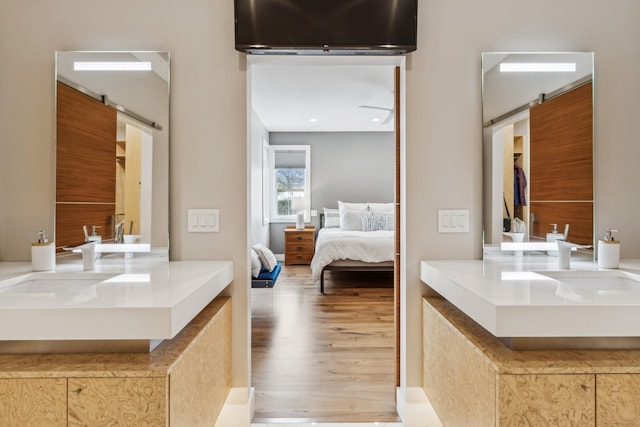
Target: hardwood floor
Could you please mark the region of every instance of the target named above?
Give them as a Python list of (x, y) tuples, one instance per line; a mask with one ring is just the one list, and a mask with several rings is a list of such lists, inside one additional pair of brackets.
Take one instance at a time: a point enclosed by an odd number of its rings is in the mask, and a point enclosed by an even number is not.
[(328, 272), (325, 277), (325, 295), (320, 294), (318, 285), (311, 284), (310, 269), (306, 266), (284, 266), (274, 289), (252, 289), (252, 381), (256, 394), (254, 422), (298, 421), (303, 422), (390, 422), (399, 420), (395, 408), (394, 353), (393, 274), (374, 272), (370, 273)]

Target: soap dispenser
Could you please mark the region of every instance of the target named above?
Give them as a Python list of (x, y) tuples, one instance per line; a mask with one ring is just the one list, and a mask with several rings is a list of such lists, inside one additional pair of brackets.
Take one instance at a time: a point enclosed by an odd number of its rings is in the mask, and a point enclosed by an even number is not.
[[(557, 228), (557, 224), (550, 224), (553, 228), (551, 232), (546, 234), (546, 242), (555, 242), (560, 239), (566, 239), (566, 235), (568, 235), (568, 223), (565, 227), (565, 234), (560, 234)], [(546, 255), (554, 256), (558, 256), (558, 250), (549, 250)]]
[(612, 229), (608, 229), (603, 239), (598, 241), (598, 251), (597, 253), (598, 257), (597, 261), (600, 268), (618, 268), (620, 259), (620, 240), (615, 240), (611, 233), (616, 232), (620, 230)]
[[(87, 242), (96, 242), (96, 244), (98, 244), (102, 243), (102, 239), (101, 235), (97, 234), (97, 229), (102, 227), (94, 225), (93, 225), (92, 226), (92, 230), (91, 234), (87, 236), (87, 233), (86, 226), (83, 226), (83, 227), (85, 234), (85, 238)], [(95, 259), (100, 258), (101, 254), (99, 254), (101, 253), (96, 251)]]
[(44, 230), (38, 231), (38, 240), (32, 244), (31, 251), (32, 267), (33, 271), (47, 271), (55, 269), (55, 246), (54, 242), (49, 242), (47, 238)]

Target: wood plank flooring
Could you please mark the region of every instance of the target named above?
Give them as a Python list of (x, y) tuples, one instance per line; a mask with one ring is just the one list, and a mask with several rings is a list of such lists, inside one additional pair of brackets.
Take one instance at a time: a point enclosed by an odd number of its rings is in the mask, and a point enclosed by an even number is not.
[(296, 421), (301, 422), (384, 422), (399, 421), (395, 408), (394, 353), (393, 274), (383, 272), (360, 273), (350, 272), (327, 272), (325, 278), (325, 295), (319, 294), (319, 285), (311, 284), (310, 269), (306, 266), (284, 266), (274, 289), (252, 289), (252, 381), (256, 394), (254, 422)]

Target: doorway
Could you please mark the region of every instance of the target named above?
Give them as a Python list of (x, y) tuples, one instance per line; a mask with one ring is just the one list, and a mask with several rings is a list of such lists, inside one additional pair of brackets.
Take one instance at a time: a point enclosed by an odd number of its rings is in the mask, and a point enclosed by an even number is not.
[[(360, 67), (386, 67), (389, 71), (389, 79), (393, 89), (391, 95), (391, 105), (377, 105), (384, 116), (379, 122), (387, 120), (387, 115), (394, 115), (391, 128), (393, 151), (389, 159), (389, 167), (396, 170), (393, 175), (393, 189), (396, 212), (396, 234), (398, 240), (394, 255), (396, 263), (393, 276), (393, 302), (392, 315), (394, 319), (394, 355), (393, 379), (390, 386), (395, 390), (400, 380), (400, 324), (401, 320), (400, 309), (401, 280), (400, 273), (400, 260), (402, 231), (400, 225), (402, 216), (400, 214), (401, 174), (400, 169), (403, 141), (404, 111), (402, 111), (403, 87), (399, 82), (404, 81), (404, 57), (355, 57), (351, 58), (339, 57), (267, 57), (249, 56), (248, 61), (248, 104), (253, 105), (252, 79), (259, 67), (270, 66), (287, 66), (296, 68), (298, 72), (303, 72), (303, 67), (311, 67), (316, 70), (326, 70), (325, 66)], [(259, 119), (251, 107), (251, 116), (248, 121), (249, 139), (249, 179), (252, 183), (251, 188), (264, 188), (262, 162), (264, 147), (269, 145), (269, 133), (273, 131), (262, 126)], [(273, 231), (277, 226), (270, 224), (263, 197), (251, 190), (250, 199), (250, 227), (249, 234), (253, 242), (277, 240), (277, 237), (271, 240), (270, 234), (282, 234)], [(299, 266), (288, 270), (288, 276), (301, 276)], [(322, 210), (323, 201), (311, 207), (312, 210)], [(324, 81), (314, 83), (325, 84), (325, 92), (330, 92)], [(390, 399), (393, 406), (395, 405), (392, 392)], [(363, 103), (360, 107), (364, 111), (367, 106)], [(299, 376), (304, 376), (306, 372), (299, 372)], [(394, 156), (396, 160), (395, 165), (391, 162)], [(276, 128), (273, 132), (284, 131)], [(275, 248), (274, 253), (279, 253), (279, 249)], [(261, 391), (256, 387), (256, 395)], [(338, 127), (337, 131), (345, 131)], [(294, 375), (291, 371), (286, 375)], [(314, 421), (312, 418), (305, 421)], [(376, 421), (374, 418), (367, 421)], [(393, 108), (397, 103), (398, 107)], [(366, 80), (366, 76), (361, 79)], [(316, 195), (315, 191), (312, 198)]]

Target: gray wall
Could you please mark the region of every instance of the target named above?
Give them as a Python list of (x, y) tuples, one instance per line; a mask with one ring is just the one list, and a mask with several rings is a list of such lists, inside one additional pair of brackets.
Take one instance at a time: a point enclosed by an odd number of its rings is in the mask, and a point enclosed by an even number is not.
[[(269, 136), (270, 145), (311, 145), (311, 210), (318, 210), (318, 216), (311, 219), (311, 224), (319, 228), (319, 216), (324, 208), (338, 208), (337, 201), (354, 202), (392, 202), (394, 198), (394, 166), (395, 153), (393, 132), (271, 132)], [(283, 229), (293, 223), (272, 223), (270, 227), (270, 248), (277, 254), (284, 254), (284, 244)]]

